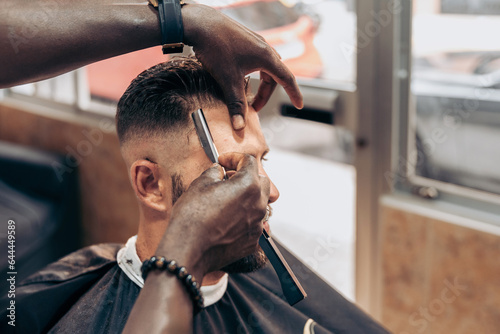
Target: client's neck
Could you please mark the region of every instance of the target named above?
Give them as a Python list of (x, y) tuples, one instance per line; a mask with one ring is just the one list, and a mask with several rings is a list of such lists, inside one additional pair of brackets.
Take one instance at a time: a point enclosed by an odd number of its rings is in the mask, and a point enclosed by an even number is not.
[(224, 275), (224, 272), (220, 271), (214, 271), (216, 272), (207, 273), (204, 277), (202, 282), (202, 286), (205, 286), (214, 285), (218, 283)]

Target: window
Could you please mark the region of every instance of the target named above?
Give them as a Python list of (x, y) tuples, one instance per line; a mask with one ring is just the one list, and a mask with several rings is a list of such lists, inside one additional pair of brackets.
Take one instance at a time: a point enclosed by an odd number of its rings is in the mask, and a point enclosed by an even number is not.
[[(355, 80), (356, 56), (356, 16), (352, 0), (225, 0), (213, 1), (197, 0), (196, 2), (205, 4), (217, 8), (227, 15), (261, 34), (279, 53), (286, 64), (297, 77), (300, 83), (310, 86), (329, 87), (338, 88), (338, 83), (353, 84)], [(67, 104), (74, 104), (77, 100), (80, 110), (101, 111), (110, 112), (109, 106), (116, 103), (130, 82), (137, 74), (153, 65), (165, 60), (169, 57), (162, 55), (160, 46), (108, 59), (88, 66), (84, 70), (80, 70), (70, 75), (65, 75), (60, 78), (13, 89), (15, 93), (46, 99), (53, 100), (53, 93), (60, 96), (54, 100)], [(64, 88), (58, 92), (52, 91), (59, 86)], [(190, 52), (186, 47), (185, 52)]]
[[(298, 78), (300, 83), (315, 86), (331, 86), (334, 82), (353, 83), (355, 79), (356, 54), (355, 29), (356, 21), (352, 1), (340, 0), (315, 0), (303, 1), (253, 0), (249, 1), (231, 0), (210, 1), (198, 0), (197, 2), (217, 8), (225, 14), (259, 33), (278, 51), (285, 63)], [(116, 102), (134, 77), (143, 70), (168, 58), (162, 55), (159, 46), (106, 60), (87, 66), (87, 75), (92, 99), (103, 102)]]
[(413, 1), (412, 28), (412, 61), (410, 89), (411, 93), (408, 135), (409, 139), (408, 150), (399, 164), (407, 166), (407, 175), (412, 185), (436, 188), (441, 193), (489, 201), (498, 202), (500, 193), (500, 114), (500, 40), (490, 36), (500, 28), (500, 5), (491, 1)]
[(234, 0), (197, 0), (196, 2), (212, 6), (219, 9), (225, 14), (262, 35), (278, 52), (284, 61), (296, 76), (303, 80), (322, 81), (344, 81), (353, 82), (355, 77), (355, 55), (353, 51), (356, 47), (355, 36), (356, 17), (352, 0), (252, 0), (248, 1)]

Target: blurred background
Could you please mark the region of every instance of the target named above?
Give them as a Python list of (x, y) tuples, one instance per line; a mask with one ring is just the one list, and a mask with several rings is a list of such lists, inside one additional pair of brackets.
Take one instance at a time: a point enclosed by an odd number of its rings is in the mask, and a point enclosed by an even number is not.
[[(495, 333), (500, 329), (500, 297), (496, 292), (500, 275), (500, 59), (500, 39), (494, 33), (500, 30), (500, 3), (492, 0), (419, 0), (411, 1), (367, 0), (287, 0), (203, 1), (259, 33), (276, 49), (297, 78), (304, 96), (305, 108), (297, 111), (280, 88), (260, 114), (262, 127), (271, 150), (264, 167), (282, 194), (275, 205), (271, 225), (274, 235), (326, 281), (396, 333)], [(96, 63), (50, 80), (0, 90), (0, 216), (3, 225), (14, 216), (19, 220), (19, 258), (24, 276), (80, 246), (103, 242), (123, 242), (136, 233), (138, 212), (118, 146), (113, 119), (117, 101), (135, 75), (166, 58), (158, 48), (144, 50)], [(254, 89), (258, 86), (258, 74), (251, 74)], [(0, 230), (0, 243), (5, 243), (5, 234)], [(453, 299), (443, 298), (445, 289)], [(466, 287), (453, 290), (450, 285)]]

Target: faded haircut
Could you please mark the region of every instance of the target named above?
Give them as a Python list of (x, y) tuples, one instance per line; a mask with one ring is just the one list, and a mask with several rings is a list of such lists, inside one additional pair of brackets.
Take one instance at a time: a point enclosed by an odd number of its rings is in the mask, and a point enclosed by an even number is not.
[(195, 57), (177, 57), (154, 66), (139, 74), (131, 83), (118, 102), (116, 117), (116, 122), (118, 137), (121, 145), (133, 138), (147, 138), (170, 131), (180, 130), (188, 126), (191, 113), (199, 108), (217, 107), (225, 104), (222, 90), (213, 77), (204, 69)]

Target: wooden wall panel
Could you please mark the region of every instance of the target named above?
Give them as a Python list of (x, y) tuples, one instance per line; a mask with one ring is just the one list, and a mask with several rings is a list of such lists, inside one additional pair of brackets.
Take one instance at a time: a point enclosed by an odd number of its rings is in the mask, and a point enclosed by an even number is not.
[(68, 121), (61, 118), (50, 117), (25, 111), (13, 106), (0, 105), (0, 140), (11, 142), (61, 154), (66, 156), (66, 165), (57, 167), (62, 177), (76, 169), (79, 175), (80, 184), (82, 221), (84, 234), (83, 240), (86, 245), (104, 242), (124, 242), (137, 232), (138, 216), (138, 207), (135, 196), (129, 183), (128, 174), (120, 153), (118, 140), (114, 128), (114, 120), (104, 117), (83, 123)]
[(452, 333), (456, 334), (475, 333), (497, 333), (500, 327), (500, 236), (479, 231), (448, 223), (383, 205), (382, 212), (382, 241), (381, 245), (382, 257), (382, 322), (391, 330), (398, 334), (419, 333)]

